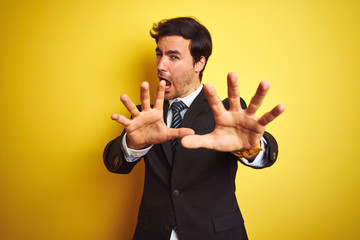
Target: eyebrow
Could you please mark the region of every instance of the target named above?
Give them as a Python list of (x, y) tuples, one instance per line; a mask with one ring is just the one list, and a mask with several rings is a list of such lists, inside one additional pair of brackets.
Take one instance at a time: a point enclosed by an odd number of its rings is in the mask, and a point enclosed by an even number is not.
[[(168, 50), (170, 51), (166, 51), (165, 54), (168, 55), (174, 54), (181, 55), (181, 54), (182, 53), (177, 50)], [(162, 52), (158, 47), (154, 50), (157, 52), (163, 53)]]

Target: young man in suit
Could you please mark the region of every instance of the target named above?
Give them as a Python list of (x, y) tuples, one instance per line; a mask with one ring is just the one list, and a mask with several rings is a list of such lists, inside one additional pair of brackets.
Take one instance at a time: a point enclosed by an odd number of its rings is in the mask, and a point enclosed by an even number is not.
[(247, 109), (245, 102), (239, 97), (238, 78), (235, 73), (228, 73), (228, 98), (222, 102), (210, 84), (202, 85), (201, 80), (204, 69), (212, 51), (211, 36), (207, 29), (193, 18), (173, 18), (156, 23), (150, 33), (156, 41), (157, 69), (160, 82), (158, 86), (154, 102), (154, 107), (150, 106), (149, 85), (145, 81), (141, 86), (141, 107), (134, 104), (127, 95), (122, 95), (120, 99), (131, 114), (131, 119), (115, 113), (110, 117), (125, 127), (124, 132), (117, 138), (108, 143), (104, 152), (104, 164), (110, 172), (128, 174), (143, 156), (145, 163), (145, 181), (142, 200), (139, 210), (138, 222), (133, 239), (138, 240), (152, 239), (159, 240), (179, 239), (184, 240), (201, 240), (214, 239), (232, 240), (247, 239), (244, 223), (235, 195), (235, 179), (238, 161), (253, 168), (264, 168), (272, 165), (277, 157), (277, 144), (274, 138), (265, 131), (265, 126), (284, 111), (284, 105), (279, 105), (258, 119), (255, 115), (269, 88), (269, 82), (261, 82)]

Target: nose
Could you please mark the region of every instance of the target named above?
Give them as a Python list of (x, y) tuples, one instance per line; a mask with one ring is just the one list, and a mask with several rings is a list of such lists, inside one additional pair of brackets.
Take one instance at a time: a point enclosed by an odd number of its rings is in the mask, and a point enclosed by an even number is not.
[(160, 72), (166, 72), (167, 68), (167, 66), (165, 58), (163, 56), (159, 56), (157, 59), (157, 70)]

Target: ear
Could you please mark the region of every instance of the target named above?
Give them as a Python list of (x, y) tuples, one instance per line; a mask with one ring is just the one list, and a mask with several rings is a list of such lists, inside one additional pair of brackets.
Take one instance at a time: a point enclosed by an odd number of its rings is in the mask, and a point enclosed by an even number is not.
[(195, 63), (195, 72), (198, 73), (204, 68), (206, 61), (205, 57), (203, 55), (199, 61)]

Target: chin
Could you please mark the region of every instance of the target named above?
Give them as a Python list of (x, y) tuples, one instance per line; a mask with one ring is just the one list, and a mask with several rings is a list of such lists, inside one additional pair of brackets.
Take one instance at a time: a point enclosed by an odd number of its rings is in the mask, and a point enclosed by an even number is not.
[(174, 95), (169, 92), (167, 94), (165, 91), (164, 99), (166, 100), (170, 100), (175, 98)]
[(174, 99), (174, 98), (170, 96), (166, 96), (165, 95), (164, 100), (170, 100)]

